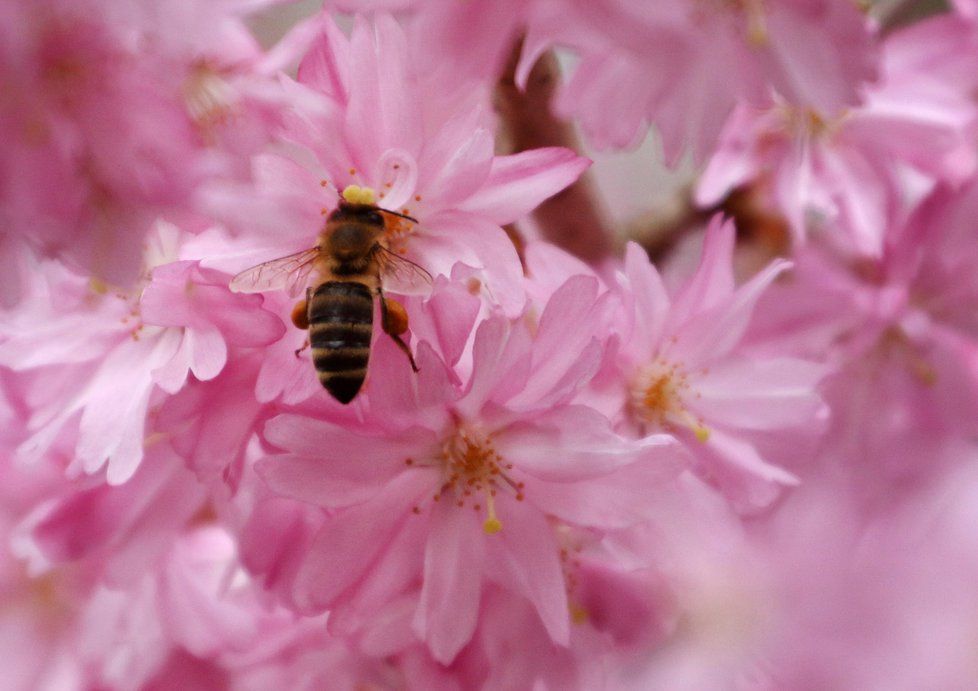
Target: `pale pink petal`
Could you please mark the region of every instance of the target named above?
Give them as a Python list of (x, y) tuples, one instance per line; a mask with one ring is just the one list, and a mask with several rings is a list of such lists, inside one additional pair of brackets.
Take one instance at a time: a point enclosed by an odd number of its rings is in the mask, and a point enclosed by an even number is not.
[(696, 315), (687, 321), (679, 331), (677, 340), (668, 346), (668, 351), (691, 368), (729, 353), (741, 339), (748, 326), (755, 305), (760, 296), (777, 276), (790, 267), (791, 263), (784, 260), (775, 260), (746, 283), (739, 287), (733, 295), (713, 309)]
[(606, 476), (591, 478), (584, 482), (547, 482), (528, 475), (523, 478), (525, 495), (532, 504), (544, 512), (572, 525), (609, 529), (621, 529), (651, 519), (657, 510), (653, 497), (657, 487), (680, 473), (684, 465), (678, 454), (665, 452), (648, 459), (624, 467)]
[(516, 316), (524, 306), (525, 296), (522, 285), (523, 271), (516, 249), (505, 231), (481, 217), (462, 212), (444, 212), (426, 220), (423, 229), (409, 241), (410, 257), (433, 275), (451, 276), (456, 265), (462, 263), (479, 271), (483, 294), (492, 302), (499, 305), (508, 316)]
[(754, 140), (760, 113), (749, 106), (741, 104), (733, 111), (724, 126), (719, 145), (708, 160), (706, 167), (697, 180), (694, 199), (700, 207), (710, 208), (721, 203), (733, 189), (754, 178), (758, 173), (760, 162), (754, 148)]
[(767, 42), (761, 56), (770, 80), (785, 98), (793, 103), (810, 106), (820, 113), (835, 115), (845, 107), (859, 102), (863, 84), (875, 78), (878, 59), (874, 45), (870, 22), (859, 8), (848, 2), (821, 1), (817, 2), (772, 2), (765, 16)]
[(542, 202), (573, 183), (590, 165), (590, 160), (578, 156), (571, 150), (558, 147), (550, 147), (494, 158), (489, 176), (484, 186), (457, 208), (490, 219), (496, 224), (503, 225), (514, 222), (528, 213)]
[(629, 242), (626, 248), (625, 261), (625, 271), (629, 284), (629, 296), (634, 302), (632, 308), (633, 316), (632, 331), (629, 339), (631, 349), (651, 351), (662, 338), (665, 321), (670, 309), (671, 301), (666, 291), (660, 275), (650, 261), (647, 252), (635, 243)]
[(149, 373), (171, 357), (178, 344), (165, 333), (158, 341), (128, 341), (120, 345), (107, 356), (88, 388), (79, 429), (80, 433), (76, 461), (85, 472), (92, 473), (108, 463), (107, 477), (110, 484), (121, 484), (131, 477), (142, 459), (145, 420), (151, 392), (154, 386)]
[(531, 357), (531, 341), (525, 330), (514, 327), (505, 319), (497, 315), (481, 323), (476, 333), (473, 349), (473, 368), (466, 393), (457, 405), (458, 410), (467, 417), (476, 418), (488, 400), (493, 399), (504, 401), (522, 390), (529, 372)]
[(345, 509), (326, 519), (318, 533), (309, 544), (307, 554), (296, 575), (294, 589), (294, 600), (301, 611), (318, 612), (326, 608), (345, 591), (355, 585), (390, 541), (397, 528), (410, 518), (410, 510), (425, 492), (431, 489), (431, 477), (429, 473), (413, 470), (402, 473), (368, 501)]
[(220, 373), (227, 361), (227, 347), (220, 332), (214, 328), (206, 328), (202, 329), (185, 329), (184, 338), (189, 344), (192, 354), (190, 366), (193, 373), (199, 380), (206, 381), (214, 378)]
[(500, 514), (507, 522), (499, 533), (486, 540), (489, 550), (488, 575), (505, 583), (514, 590), (523, 594), (534, 606), (547, 632), (555, 643), (566, 646), (570, 643), (570, 622), (565, 584), (558, 555), (559, 551), (550, 522), (535, 508), (507, 497), (500, 507)]
[(470, 641), (478, 620), (479, 600), (482, 587), (482, 573), (485, 550), (480, 518), (475, 512), (460, 510), (450, 502), (444, 501), (434, 505), (431, 511), (430, 522), (431, 527), (425, 551), (423, 582), (420, 599), (413, 622), (414, 630), (427, 642), (434, 658), (443, 664), (450, 664), (461, 649)]
[[(449, 281), (442, 277), (437, 280), (431, 296), (422, 306), (422, 314), (430, 319), (430, 342), (437, 345), (449, 365), (455, 365), (461, 357), (473, 328), (481, 307), (481, 301), (470, 293), (461, 282)], [(412, 319), (412, 329), (421, 339), (426, 337), (418, 327), (417, 320)]]
[(426, 214), (457, 206), (486, 184), (494, 161), (492, 133), (483, 127), (484, 116), (481, 104), (464, 110), (443, 125), (435, 135), (427, 141), (419, 165), (426, 173), (419, 186), (424, 196), (423, 203)]
[(669, 435), (652, 435), (640, 440), (627, 440), (614, 432), (607, 418), (589, 407), (573, 405), (530, 416), (524, 421), (518, 421), (494, 433), (494, 446), (501, 455), (520, 469), (543, 480), (569, 482), (604, 476), (645, 456), (658, 447), (666, 447), (675, 442)]
[[(355, 635), (361, 632), (372, 639), (371, 644), (381, 647), (394, 644), (406, 636), (411, 644), (417, 643), (417, 636), (412, 629), (411, 622), (417, 609), (419, 574), (423, 574), (425, 547), (428, 538), (429, 524), (425, 518), (412, 514), (395, 536), (369, 573), (360, 580), (353, 595), (340, 601), (329, 611), (329, 629), (332, 634), (344, 636)], [(380, 618), (394, 617), (398, 631), (380, 631)]]
[(358, 86), (351, 90), (345, 120), (345, 133), (348, 141), (355, 143), (356, 151), (352, 151), (354, 167), (368, 180), (379, 180), (379, 163), (385, 151), (394, 148), (403, 149), (416, 160), (420, 153), (422, 140), (421, 112), (409, 74), (410, 58), (405, 36), (391, 16), (380, 14), (372, 28), (363, 17), (357, 17), (350, 41), (350, 83)]
[(734, 288), (733, 265), (733, 251), (736, 237), (733, 220), (724, 220), (719, 214), (712, 218), (706, 233), (699, 265), (691, 278), (674, 299), (669, 318), (674, 325), (683, 324), (689, 317), (715, 307), (732, 294)]
[[(598, 280), (591, 276), (576, 276), (569, 279), (548, 301), (540, 320), (533, 346), (534, 353), (530, 376), (523, 391), (508, 402), (511, 407), (521, 409), (550, 407), (584, 383), (595, 373), (600, 362), (601, 348), (596, 335), (602, 319), (595, 306), (597, 300)], [(581, 328), (568, 330), (567, 324), (580, 324)]]
[(404, 448), (414, 451), (424, 447), (430, 437), (431, 431), (418, 427), (404, 431), (398, 438), (399, 442), (394, 442), (392, 437), (373, 436), (357, 432), (329, 422), (292, 414), (282, 414), (268, 421), (265, 426), (264, 435), (267, 441), (294, 454), (328, 463), (346, 464), (357, 458), (384, 465), (402, 463), (407, 457)]
[(718, 466), (725, 466), (739, 474), (748, 476), (770, 483), (792, 486), (799, 483), (798, 477), (784, 469), (773, 465), (761, 458), (756, 449), (748, 443), (733, 437), (720, 430), (711, 430), (710, 437), (706, 443), (694, 441), (689, 445), (699, 457), (710, 458), (711, 472), (718, 472)]
[(729, 360), (710, 366), (707, 372), (690, 379), (697, 398), (689, 400), (689, 406), (706, 420), (728, 426), (746, 429), (773, 429), (810, 423), (824, 416), (824, 405), (815, 388), (827, 372), (826, 366), (799, 359), (783, 357), (763, 360), (743, 359)]
[(186, 384), (189, 371), (191, 367), (193, 355), (192, 351), (193, 345), (191, 341), (181, 329), (173, 329), (169, 338), (179, 339), (179, 345), (176, 351), (168, 361), (151, 372), (152, 379), (161, 388), (168, 393), (176, 393)]
[(338, 103), (345, 104), (348, 99), (349, 85), (347, 81), (350, 70), (351, 57), (348, 40), (336, 24), (325, 13), (320, 20), (319, 28), (322, 33), (305, 55), (299, 66), (297, 75), (300, 82), (317, 90)]
[[(343, 457), (335, 456), (328, 459), (288, 454), (265, 457), (256, 463), (255, 470), (273, 492), (313, 504), (332, 508), (352, 505), (371, 499), (398, 472), (405, 468), (404, 460), (377, 459), (366, 453), (361, 455)], [(412, 455), (410, 451), (405, 451), (406, 457)]]

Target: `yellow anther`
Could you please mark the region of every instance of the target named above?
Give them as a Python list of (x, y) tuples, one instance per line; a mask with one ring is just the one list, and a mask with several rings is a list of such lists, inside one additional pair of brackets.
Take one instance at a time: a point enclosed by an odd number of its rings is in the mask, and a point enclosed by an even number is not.
[(497, 517), (495, 512), (494, 497), (491, 491), (486, 494), (488, 515), (483, 524), (483, 531), (488, 535), (492, 535), (498, 533), (502, 528), (502, 523)]
[(376, 193), (371, 187), (362, 187), (358, 185), (348, 185), (342, 192), (343, 199), (349, 203), (353, 204), (372, 205), (376, 203)]
[(497, 517), (490, 517), (485, 520), (483, 524), (483, 529), (486, 534), (491, 535), (500, 532), (502, 528), (502, 523)]
[(710, 436), (710, 430), (706, 427), (702, 425), (695, 425), (692, 429), (698, 441), (702, 443), (706, 443)]
[(571, 604), (570, 608), (571, 622), (577, 625), (581, 625), (587, 622), (589, 618), (589, 612), (584, 607), (575, 604)]

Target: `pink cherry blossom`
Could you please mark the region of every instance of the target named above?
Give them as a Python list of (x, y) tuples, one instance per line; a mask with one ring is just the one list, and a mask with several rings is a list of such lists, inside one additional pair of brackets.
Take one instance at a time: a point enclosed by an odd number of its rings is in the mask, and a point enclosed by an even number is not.
[(0, 219), (44, 258), (56, 257), (104, 281), (128, 289), (139, 275), (141, 244), (160, 214), (180, 219), (196, 211), (196, 189), (213, 178), (241, 179), (251, 170), (246, 157), (268, 143), (285, 101), (273, 74), (302, 50), (302, 29), (275, 52), (264, 54), (242, 21), (246, 7), (264, 3), (170, 3), (166, 10), (131, 0), (88, 0), (70, 5), (45, 0), (27, 5), (8, 5), (3, 9), (0, 69), (6, 87), (0, 117), (8, 137), (0, 161)]
[[(975, 0), (866, 6), (849, 0), (336, 0), (320, 8), (277, 0), (44, 0), (0, 6), (0, 540), (0, 690), (329, 689), (951, 689), (975, 687), (975, 522), (978, 497), (978, 199)], [(385, 230), (355, 281), (378, 279), (408, 316), (398, 342), (375, 294), (367, 373), (357, 397), (343, 405), (320, 386), (294, 301), (302, 288), (344, 278), (342, 271), (295, 274), (250, 287), (239, 272), (297, 252), (313, 256), (339, 203), (376, 205)], [(621, 253), (594, 267), (539, 239), (566, 220), (565, 236), (592, 218)], [(590, 162), (576, 152), (578, 131), (595, 147), (642, 149), (601, 155), (596, 185), (573, 185)], [(566, 74), (550, 82), (531, 69), (546, 52)], [(366, 305), (343, 327), (366, 334)]]
[[(773, 289), (755, 336), (767, 351), (774, 349), (828, 359), (839, 373), (827, 381), (826, 393), (836, 413), (826, 441), (832, 459), (845, 458), (851, 473), (872, 473), (859, 484), (866, 500), (873, 503), (892, 501), (899, 487), (921, 481), (943, 470), (935, 459), (947, 457), (939, 451), (953, 440), (974, 436), (978, 378), (974, 361), (976, 329), (973, 312), (978, 298), (972, 268), (976, 260), (971, 220), (978, 196), (974, 181), (959, 191), (943, 186), (928, 196), (906, 223), (891, 234), (884, 256), (879, 261), (839, 264), (832, 254), (812, 248), (799, 256), (793, 279)], [(789, 313), (781, 305), (792, 305)]]
[[(53, 266), (48, 268), (47, 285), (36, 282), (34, 295), (6, 317), (0, 347), (0, 364), (32, 375), (45, 384), (46, 397), (32, 402), (33, 412), (29, 425), (32, 435), (18, 448), (21, 457), (39, 459), (62, 433), (77, 435), (73, 472), (94, 473), (107, 464), (110, 483), (121, 483), (133, 475), (142, 457), (150, 402), (183, 387), (189, 370), (199, 379), (213, 379), (226, 364), (227, 343), (243, 346), (265, 345), (281, 337), (284, 327), (278, 318), (261, 310), (261, 297), (234, 295), (226, 288), (227, 276), (198, 269), (193, 262), (178, 262), (154, 270), (141, 294), (109, 293), (101, 286)], [(147, 268), (177, 252), (178, 230), (160, 225), (155, 245), (147, 251)]]
[(826, 371), (815, 362), (789, 357), (757, 357), (739, 348), (758, 298), (791, 264), (777, 259), (743, 285), (735, 288), (732, 274), (733, 225), (717, 217), (707, 231), (699, 268), (675, 295), (668, 295), (659, 274), (650, 264), (644, 252), (634, 244), (627, 248), (623, 283), (624, 327), (618, 367), (621, 373), (615, 385), (628, 387), (619, 403), (622, 412), (638, 430), (673, 433), (682, 442), (698, 470), (718, 484), (743, 508), (763, 506), (774, 498), (777, 486), (797, 484), (796, 476), (764, 459), (753, 441), (754, 436), (803, 432), (825, 413), (815, 387)]
[[(508, 156), (493, 156), (492, 125), (480, 91), (447, 92), (447, 85), (425, 76), (412, 64), (404, 33), (390, 16), (379, 15), (373, 25), (359, 18), (347, 39), (326, 15), (322, 19), (322, 32), (299, 66), (297, 92), (320, 97), (299, 102), (285, 136), (307, 149), (299, 164), (272, 157), (261, 161), (274, 176), (269, 194), (288, 210), (287, 236), (279, 246), (278, 254), (313, 244), (322, 224), (321, 216), (336, 205), (336, 192), (354, 184), (375, 190), (381, 207), (410, 214), (419, 222), (400, 221), (385, 240), (392, 250), (405, 254), (433, 275), (449, 274), (458, 261), (481, 271), (487, 293), (513, 315), (522, 309), (519, 260), (510, 240), (500, 227), (516, 220), (575, 180), (590, 162), (563, 148), (545, 148)], [(282, 216), (266, 211), (265, 217), (277, 225)], [(221, 213), (240, 214), (233, 207)]]
[(727, 123), (720, 145), (699, 182), (696, 200), (705, 207), (717, 203), (735, 187), (752, 183), (759, 185), (772, 205), (789, 220), (796, 242), (813, 233), (830, 237), (840, 248), (875, 257), (882, 252), (885, 232), (905, 213), (909, 190), (904, 178), (911, 169), (928, 180), (964, 181), (974, 170), (973, 130), (977, 113), (972, 97), (976, 33), (965, 23), (946, 17), (939, 17), (898, 32), (884, 42), (881, 82), (867, 89), (865, 103), (832, 116), (822, 111), (781, 103), (763, 110), (745, 105), (738, 108)]
[[(874, 76), (875, 57), (868, 23), (849, 2), (831, 1), (790, 1), (784, 2), (706, 3), (657, 4), (639, 7), (628, 2), (572, 3), (574, 34), (561, 35), (562, 25), (551, 18), (550, 25), (536, 33), (532, 26), (527, 40), (531, 57), (543, 38), (577, 47), (583, 57), (559, 103), (564, 112), (576, 114), (599, 146), (627, 146), (637, 144), (649, 123), (657, 125), (668, 159), (675, 160), (688, 146), (698, 157), (710, 153), (725, 119), (737, 102), (765, 105), (773, 91), (792, 104), (832, 113), (857, 101), (860, 84)], [(630, 83), (643, 90), (615, 102), (616, 84)]]
[[(571, 280), (547, 303), (534, 339), (523, 324), (495, 315), (480, 323), (473, 342), (471, 371), (462, 387), (425, 341), (419, 345), (417, 384), (404, 378), (412, 375), (394, 348), (379, 340), (366, 391), (362, 424), (339, 424), (295, 415), (279, 416), (266, 425), (265, 440), (286, 451), (259, 461), (258, 471), (275, 492), (331, 508), (296, 574), (294, 598), (302, 610), (315, 611), (359, 601), (374, 608), (393, 585), (391, 575), (415, 566), (423, 585), (412, 626), (438, 660), (448, 664), (472, 635), (478, 620), (478, 605), (483, 579), (497, 580), (532, 603), (552, 640), (567, 644), (569, 616), (554, 534), (546, 515), (582, 525), (617, 525), (633, 519), (640, 506), (601, 504), (601, 496), (616, 496), (601, 479), (647, 456), (667, 442), (661, 434), (632, 443), (618, 436), (599, 412), (571, 403), (572, 396), (599, 363), (601, 342), (586, 329), (568, 334), (560, 317), (602, 309), (594, 279)], [(620, 483), (653, 482), (674, 466), (669, 464), (623, 478)], [(414, 555), (400, 555), (394, 545), (404, 541), (421, 543)], [(562, 449), (559, 459), (551, 453), (556, 444)]]

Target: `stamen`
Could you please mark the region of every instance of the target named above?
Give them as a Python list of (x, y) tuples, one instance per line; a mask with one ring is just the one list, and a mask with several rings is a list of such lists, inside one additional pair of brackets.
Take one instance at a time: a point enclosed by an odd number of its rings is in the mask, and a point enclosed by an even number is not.
[(680, 363), (671, 363), (658, 359), (638, 372), (632, 387), (632, 407), (637, 417), (647, 422), (654, 423), (663, 429), (668, 430), (678, 425), (690, 429), (700, 443), (706, 443), (710, 436), (710, 430), (686, 406), (686, 402), (690, 397), (697, 398), (698, 394), (690, 390), (687, 372)]
[(490, 535), (498, 533), (502, 528), (502, 524), (496, 515), (495, 511), (494, 494), (490, 492), (487, 495), (487, 502), (488, 516), (483, 525), (483, 529), (486, 534)]
[(524, 483), (515, 480), (507, 474), (513, 464), (506, 464), (493, 448), (490, 436), (469, 428), (457, 427), (444, 443), (440, 455), (431, 463), (412, 461), (413, 465), (425, 465), (439, 467), (443, 473), (443, 483), (431, 497), (433, 501), (439, 501), (444, 494), (451, 493), (447, 500), (461, 508), (469, 505), (479, 513), (485, 505), (484, 531), (488, 536), (502, 531), (503, 524), (496, 512), (496, 496), (500, 489), (512, 490), (517, 501), (522, 501)]

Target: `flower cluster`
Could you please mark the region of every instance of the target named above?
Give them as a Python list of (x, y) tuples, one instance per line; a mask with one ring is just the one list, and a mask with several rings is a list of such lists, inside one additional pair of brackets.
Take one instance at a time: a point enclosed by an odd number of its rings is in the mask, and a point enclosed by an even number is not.
[[(285, 17), (277, 1), (42, 0), (0, 7), (0, 223), (0, 645), (2, 689), (651, 689), (968, 688), (978, 683), (972, 652), (978, 571), (973, 526), (978, 496), (978, 10), (971, 0), (913, 22), (846, 0), (342, 0), (272, 33), (269, 18)], [(614, 156), (591, 172), (574, 127), (590, 147), (620, 151), (655, 136), (665, 165), (683, 165), (696, 176), (668, 220), (640, 218), (615, 230), (597, 193), (613, 184), (642, 204), (652, 184)], [(603, 249), (576, 258), (582, 214), (593, 221)]]

